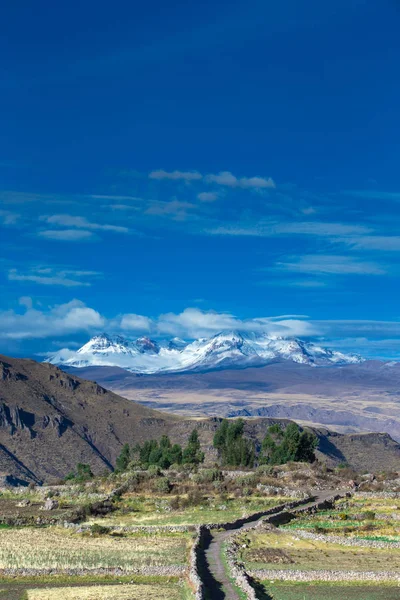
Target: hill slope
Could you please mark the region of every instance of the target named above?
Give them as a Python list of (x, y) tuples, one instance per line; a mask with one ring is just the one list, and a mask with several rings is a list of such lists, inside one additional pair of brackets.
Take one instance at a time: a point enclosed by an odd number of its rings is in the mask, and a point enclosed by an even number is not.
[[(30, 360), (14, 359), (0, 356), (0, 475), (8, 474), (26, 482), (48, 480), (53, 477), (63, 477), (80, 462), (89, 463), (96, 474), (112, 467), (123, 443), (143, 443), (146, 439), (158, 438), (166, 432), (173, 441), (184, 445), (194, 426), (198, 428), (201, 442), (209, 461), (214, 461), (216, 457), (212, 444), (213, 436), (220, 422), (219, 418), (187, 419), (151, 409), (107, 391), (97, 384), (66, 373), (51, 364), (40, 364)], [(400, 462), (400, 446), (387, 435), (373, 434), (345, 436), (320, 429), (317, 433), (320, 440), (319, 448), (326, 460), (333, 463), (347, 462), (361, 469), (394, 469)], [(255, 418), (246, 420), (245, 432), (259, 444), (269, 425), (278, 419)]]

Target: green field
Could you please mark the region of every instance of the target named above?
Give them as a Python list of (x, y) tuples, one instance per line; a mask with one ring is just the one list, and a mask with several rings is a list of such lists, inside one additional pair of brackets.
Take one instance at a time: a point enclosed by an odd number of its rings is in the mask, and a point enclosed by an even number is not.
[(184, 508), (174, 509), (174, 496), (168, 496), (156, 498), (149, 496), (126, 495), (121, 500), (116, 511), (102, 518), (90, 518), (87, 523), (97, 523), (108, 526), (175, 525), (194, 525), (206, 523), (214, 523), (229, 522), (251, 514), (268, 510), (274, 506), (290, 501), (290, 498), (276, 497), (264, 497), (238, 498), (228, 497), (223, 499), (213, 498), (204, 498), (197, 505)]
[(311, 515), (303, 515), (281, 528), (288, 531), (299, 529), (311, 531), (321, 534), (332, 534), (338, 536), (374, 541), (393, 542), (400, 542), (400, 500), (384, 499), (378, 497), (362, 498), (356, 494), (351, 498), (338, 501), (334, 509), (321, 511)]
[(241, 557), (247, 569), (254, 571), (263, 569), (286, 570), (333, 570), (370, 571), (389, 571), (400, 572), (400, 549), (379, 549), (345, 546), (317, 541), (300, 539), (289, 532), (255, 532), (245, 534), (240, 541), (248, 547), (241, 551)]
[(358, 584), (353, 583), (348, 585), (343, 584), (309, 583), (281, 583), (265, 581), (262, 583), (265, 600), (399, 600), (400, 596), (400, 587), (397, 585), (385, 585), (367, 584), (363, 582)]

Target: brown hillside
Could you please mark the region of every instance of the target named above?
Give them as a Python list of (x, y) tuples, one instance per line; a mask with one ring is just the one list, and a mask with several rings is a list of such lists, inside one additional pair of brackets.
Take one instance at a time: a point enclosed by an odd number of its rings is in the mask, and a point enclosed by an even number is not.
[[(64, 372), (52, 365), (0, 356), (0, 476), (8, 474), (25, 481), (41, 481), (64, 476), (80, 462), (89, 463), (96, 474), (112, 468), (123, 443), (143, 443), (146, 439), (158, 438), (164, 433), (168, 434), (174, 442), (184, 445), (194, 425), (199, 429), (200, 438), (208, 460), (214, 461), (216, 456), (212, 447), (212, 439), (221, 419), (215, 418), (191, 419), (153, 410), (135, 402), (118, 396), (95, 383)], [(323, 430), (317, 430), (322, 454), (329, 462), (347, 462), (362, 470), (398, 469), (400, 462), (400, 446), (387, 435), (375, 434), (365, 435), (342, 435)], [(246, 433), (258, 443), (262, 440), (269, 425), (281, 419), (252, 418), (246, 420)]]

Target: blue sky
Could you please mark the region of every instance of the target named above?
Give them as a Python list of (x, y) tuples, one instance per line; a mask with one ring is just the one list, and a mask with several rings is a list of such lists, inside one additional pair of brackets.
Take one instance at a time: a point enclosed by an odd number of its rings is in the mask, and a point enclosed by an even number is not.
[(400, 358), (400, 311), (399, 307), (400, 219), (400, 79), (400, 4), (393, 0), (380, 2), (351, 0), (330, 3), (297, 0), (196, 3), (71, 2), (63, 5), (45, 0), (34, 7), (31, 2), (9, 3), (1, 9), (0, 146), (0, 352), (31, 356), (84, 342), (92, 333), (105, 329), (130, 335), (210, 335), (223, 328), (253, 328), (321, 340), (333, 346), (371, 356)]

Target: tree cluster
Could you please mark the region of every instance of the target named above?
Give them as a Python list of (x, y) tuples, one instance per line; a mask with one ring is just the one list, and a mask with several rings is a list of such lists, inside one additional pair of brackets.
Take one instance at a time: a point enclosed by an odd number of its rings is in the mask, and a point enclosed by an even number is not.
[(93, 473), (92, 473), (90, 465), (83, 463), (78, 463), (75, 471), (70, 472), (65, 478), (65, 481), (74, 481), (80, 483), (90, 480), (94, 477)]
[(262, 444), (262, 451), (259, 460), (260, 464), (269, 464), (273, 465), (284, 464), (290, 461), (301, 462), (314, 462), (315, 458), (315, 451), (318, 441), (317, 437), (310, 432), (305, 431), (301, 432), (298, 426), (294, 423), (290, 423), (284, 430), (280, 424), (275, 424), (270, 426)]
[(179, 464), (198, 465), (204, 461), (204, 454), (201, 450), (200, 443), (197, 430), (195, 428), (191, 433), (186, 447), (182, 448), (179, 444), (172, 444), (168, 436), (164, 434), (159, 441), (155, 439), (146, 441), (143, 446), (137, 445), (132, 448), (125, 443), (116, 461), (116, 472), (122, 472), (126, 470), (130, 462), (137, 460), (141, 466), (146, 468), (151, 465), (156, 465), (163, 469), (167, 469), (174, 464)]
[(254, 444), (248, 438), (244, 437), (244, 421), (241, 419), (230, 421), (224, 419), (215, 434), (213, 442), (214, 447), (218, 449), (222, 464), (228, 466), (233, 466), (254, 467), (255, 451)]
[(222, 465), (235, 467), (239, 466), (252, 468), (256, 464), (269, 464), (273, 465), (284, 464), (290, 461), (303, 462), (313, 462), (315, 458), (315, 450), (318, 441), (316, 436), (310, 432), (305, 431), (301, 432), (298, 426), (294, 423), (290, 423), (284, 430), (280, 424), (275, 424), (270, 427), (263, 441), (261, 450), (257, 455), (254, 443), (244, 436), (244, 421), (240, 419), (230, 421), (224, 419), (215, 434), (213, 445), (217, 448)]

